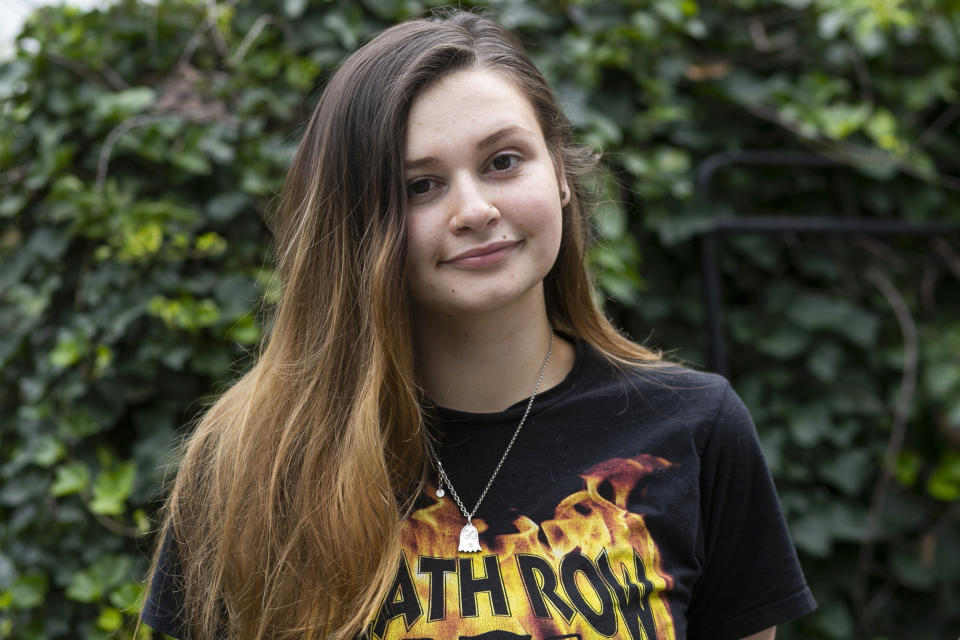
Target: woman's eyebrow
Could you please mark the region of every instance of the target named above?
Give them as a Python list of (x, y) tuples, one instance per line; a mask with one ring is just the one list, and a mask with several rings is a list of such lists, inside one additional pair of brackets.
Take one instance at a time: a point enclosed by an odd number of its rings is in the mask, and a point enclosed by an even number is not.
[[(517, 134), (525, 136), (533, 136), (532, 132), (525, 127), (518, 125), (508, 125), (497, 130), (481, 139), (476, 145), (477, 151), (482, 150), (499, 142), (504, 138)], [(434, 156), (427, 156), (415, 160), (404, 162), (405, 171), (409, 171), (436, 164), (440, 161)]]
[(526, 128), (518, 125), (510, 125), (497, 130), (484, 138), (476, 144), (476, 149), (481, 150), (496, 143), (504, 138), (514, 134), (532, 135), (530, 131)]

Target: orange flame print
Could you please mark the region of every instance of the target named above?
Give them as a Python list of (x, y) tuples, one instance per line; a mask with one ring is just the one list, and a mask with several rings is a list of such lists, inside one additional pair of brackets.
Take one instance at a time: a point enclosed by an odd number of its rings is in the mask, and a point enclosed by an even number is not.
[[(663, 569), (660, 553), (641, 516), (626, 509), (628, 497), (644, 476), (672, 465), (669, 461), (645, 454), (626, 459), (610, 459), (583, 472), (584, 488), (560, 501), (551, 519), (538, 524), (524, 515), (514, 519), (515, 533), (486, 537), (487, 523), (480, 519), (473, 520), (480, 533), (481, 553), (457, 554), (456, 537), (465, 521), (450, 499), (442, 499), (414, 513), (404, 526), (404, 550), (395, 581), (368, 633), (373, 639), (416, 638), (446, 639), (482, 637), (486, 640), (524, 638), (538, 639), (620, 637), (634, 640), (673, 639), (675, 625), (664, 592), (673, 588), (673, 578)], [(613, 488), (612, 501), (602, 496), (599, 488), (606, 482)]]

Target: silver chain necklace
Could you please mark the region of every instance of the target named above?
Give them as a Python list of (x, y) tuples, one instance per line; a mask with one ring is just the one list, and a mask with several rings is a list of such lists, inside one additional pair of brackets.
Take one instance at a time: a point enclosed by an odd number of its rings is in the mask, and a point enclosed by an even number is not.
[(504, 452), (471, 511), (467, 510), (453, 486), (431, 443), (427, 439), (427, 445), (431, 456), (436, 464), (440, 478), (439, 486), (436, 491), (436, 497), (441, 498), (445, 496), (444, 485), (449, 490), (457, 506), (467, 520), (467, 524), (461, 529), (458, 550), (462, 552), (480, 552), (478, 531), (472, 524), (472, 518), (476, 513), (502, 467), (528, 417), (543, 378), (545, 370), (550, 358), (555, 337), (551, 331), (550, 342), (533, 391), (527, 403), (525, 411)]

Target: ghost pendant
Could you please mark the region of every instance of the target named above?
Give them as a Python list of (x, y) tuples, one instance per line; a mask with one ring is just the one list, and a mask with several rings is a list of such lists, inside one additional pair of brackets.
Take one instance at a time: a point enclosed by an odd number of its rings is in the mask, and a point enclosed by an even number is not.
[(477, 530), (470, 521), (461, 529), (458, 551), (470, 553), (471, 552), (479, 552), (481, 549), (479, 542), (479, 535)]

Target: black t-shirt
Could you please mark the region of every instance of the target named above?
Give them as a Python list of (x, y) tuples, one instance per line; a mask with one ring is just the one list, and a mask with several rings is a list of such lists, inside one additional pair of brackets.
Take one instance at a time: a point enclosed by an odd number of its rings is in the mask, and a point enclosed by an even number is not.
[[(458, 553), (459, 534), (466, 522), (449, 495), (437, 499), (434, 485), (428, 486), (404, 527), (404, 552), (382, 608), (367, 632), (374, 640), (416, 638), (593, 638), (734, 640), (806, 614), (816, 606), (799, 567), (752, 422), (742, 402), (722, 377), (673, 366), (621, 371), (584, 343), (578, 342), (574, 367), (562, 383), (540, 394), (518, 439), (472, 522), (479, 531), (480, 553)], [(525, 400), (497, 414), (476, 414), (436, 408), (431, 422), (438, 441), (437, 452), (458, 494), (471, 509), (499, 460), (527, 405)], [(147, 602), (143, 620), (170, 635), (183, 638), (173, 575), (178, 573), (174, 556), (167, 548)]]

